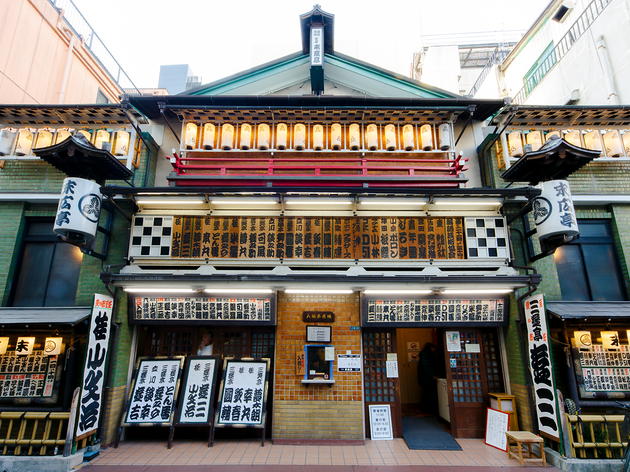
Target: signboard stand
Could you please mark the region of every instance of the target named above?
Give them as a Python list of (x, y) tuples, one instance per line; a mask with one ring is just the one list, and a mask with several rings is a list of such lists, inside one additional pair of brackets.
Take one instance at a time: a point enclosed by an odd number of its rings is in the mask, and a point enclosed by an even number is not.
[(166, 426), (171, 427), (175, 418), (175, 409), (183, 365), (185, 360), (185, 356), (175, 356), (173, 357), (145, 357), (138, 359), (125, 409), (123, 413), (120, 426), (114, 447), (118, 447), (123, 428), (134, 426), (148, 427), (157, 426)]
[(485, 438), (485, 444), (494, 447), (503, 451), (507, 451), (508, 446), (506, 432), (509, 432), (509, 422), (510, 414), (491, 408), (487, 408), (487, 416)]
[(226, 358), (223, 365), (223, 376), (220, 387), (219, 399), (211, 434), (210, 445), (213, 445), (216, 428), (253, 428), (262, 429), (262, 436), (261, 447), (263, 447), (266, 433), (268, 382), (268, 378), (270, 366), (270, 359), (266, 358), (259, 359), (249, 358)]
[(180, 393), (180, 401), (175, 416), (175, 420), (170, 429), (167, 448), (171, 448), (176, 427), (205, 426), (209, 427), (208, 448), (211, 444), (212, 425), (214, 413), (214, 399), (216, 388), (218, 365), (218, 356), (193, 356), (188, 358), (182, 389)]

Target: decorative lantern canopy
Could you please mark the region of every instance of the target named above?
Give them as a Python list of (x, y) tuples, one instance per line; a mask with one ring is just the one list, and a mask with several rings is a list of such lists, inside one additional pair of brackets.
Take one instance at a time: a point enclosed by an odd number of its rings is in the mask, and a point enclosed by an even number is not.
[(251, 125), (246, 123), (241, 126), (240, 147), (243, 150), (249, 150), (251, 145), (251, 138), (252, 130)]
[(104, 148), (104, 144), (109, 144), (110, 142), (110, 134), (108, 131), (104, 130), (97, 130), (96, 134), (95, 145), (97, 148), (102, 149)]
[(286, 149), (287, 145), (287, 125), (283, 123), (277, 125), (276, 140), (276, 148), (280, 150)]
[(451, 147), (450, 125), (447, 122), (438, 126), (438, 146), (440, 150), (444, 151), (448, 151)]
[(367, 128), (367, 146), (370, 151), (374, 151), (378, 149), (378, 133), (376, 125), (370, 124)]
[(294, 127), (294, 146), (296, 150), (302, 150), (306, 147), (305, 140), (305, 125), (301, 124), (296, 124)]
[(578, 234), (578, 226), (569, 185), (568, 181), (564, 180), (552, 180), (544, 182), (539, 185), (542, 191), (541, 194), (533, 199), (533, 214), (539, 239), (542, 240), (549, 239), (553, 237), (562, 236), (568, 238)]
[(221, 148), (224, 150), (230, 150), (233, 148), (234, 140), (234, 129), (233, 125), (227, 123), (222, 125), (221, 140)]
[(584, 136), (585, 146), (588, 149), (592, 150), (603, 151), (603, 146), (601, 133), (596, 130), (585, 134)]
[(388, 151), (392, 151), (396, 149), (396, 129), (393, 124), (389, 124), (385, 126), (385, 132), (386, 148)]
[(196, 124), (190, 122), (186, 124), (185, 136), (184, 145), (185, 143), (185, 148), (190, 150), (196, 148), (196, 144), (197, 134), (198, 128)]
[(102, 196), (100, 190), (100, 185), (90, 180), (73, 177), (69, 177), (64, 180), (54, 225), (53, 232), (69, 239), (77, 239), (77, 235), (89, 239), (95, 238), (101, 209)]
[(531, 145), (532, 149), (532, 151), (538, 151), (542, 146), (542, 139), (541, 132), (539, 131), (531, 131), (527, 134), (526, 141), (527, 139), (527, 144)]
[(53, 136), (51, 132), (47, 130), (43, 129), (38, 132), (38, 133), (34, 149), (48, 147), (52, 145), (52, 140)]
[(604, 135), (604, 144), (606, 151), (606, 155), (610, 157), (617, 157), (621, 156), (623, 152), (622, 147), (619, 131), (613, 129)]
[(420, 130), (422, 150), (429, 151), (433, 149), (433, 143), (432, 130), (431, 125), (427, 124), (421, 126)]
[(522, 139), (520, 131), (514, 131), (509, 133), (508, 137), (509, 155), (512, 157), (522, 157), (523, 153)]
[(33, 134), (30, 130), (26, 129), (19, 130), (15, 152), (16, 155), (25, 155), (30, 154), (32, 148), (33, 142)]
[(16, 134), (16, 132), (11, 129), (7, 128), (0, 130), (0, 155), (6, 155), (10, 154)]
[(337, 123), (331, 125), (331, 146), (333, 150), (337, 150), (341, 149), (342, 142), (341, 137), (341, 125)]
[(313, 149), (318, 151), (323, 149), (323, 144), (324, 140), (323, 135), (323, 126), (319, 124), (318, 124), (313, 127)]
[(215, 139), (216, 129), (214, 124), (210, 123), (205, 123), (203, 130), (203, 148), (206, 150), (210, 150), (214, 149), (215, 143)]
[(269, 125), (265, 124), (259, 124), (257, 129), (257, 133), (258, 149), (261, 150), (265, 150), (269, 149), (270, 145), (270, 129)]
[(129, 154), (130, 135), (127, 131), (121, 130), (117, 130), (115, 134), (114, 153), (117, 156), (125, 156)]
[(414, 133), (414, 129), (413, 125), (408, 124), (403, 127), (403, 146), (406, 151), (410, 151), (414, 149), (415, 145)]

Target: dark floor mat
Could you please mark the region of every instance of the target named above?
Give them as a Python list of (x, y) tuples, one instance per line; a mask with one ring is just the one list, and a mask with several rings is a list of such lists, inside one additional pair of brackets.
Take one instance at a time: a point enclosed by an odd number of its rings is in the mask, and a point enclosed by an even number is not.
[(451, 435), (444, 428), (435, 417), (402, 417), (402, 425), (403, 437), (410, 449), (415, 450), (461, 450), (460, 446)]

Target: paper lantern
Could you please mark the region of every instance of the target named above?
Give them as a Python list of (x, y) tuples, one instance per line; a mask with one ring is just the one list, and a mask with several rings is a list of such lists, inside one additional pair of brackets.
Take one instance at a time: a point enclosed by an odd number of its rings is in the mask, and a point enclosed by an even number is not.
[(63, 341), (63, 337), (48, 337), (45, 339), (44, 350), (44, 354), (49, 356), (54, 355), (60, 355)]
[(562, 235), (566, 237), (571, 237), (578, 234), (578, 227), (571, 193), (568, 181), (564, 180), (553, 180), (544, 182), (538, 186), (542, 189), (541, 194), (533, 199), (532, 210), (533, 215), (538, 237), (541, 240), (548, 239), (552, 237)]
[(370, 151), (378, 150), (378, 133), (377, 126), (373, 124), (369, 124), (367, 128), (367, 146)]
[(265, 150), (269, 149), (270, 145), (270, 129), (269, 125), (265, 124), (259, 124), (257, 130), (258, 150)]
[(88, 142), (91, 142), (92, 138), (92, 134), (89, 131), (85, 130), (78, 130), (76, 133), (78, 136), (79, 134), (85, 137)]
[(433, 149), (433, 143), (432, 130), (431, 125), (427, 124), (421, 126), (420, 130), (421, 140), (422, 149), (425, 151), (429, 151)]
[(630, 156), (630, 131), (627, 132), (623, 134), (623, 143), (625, 151), (626, 156)]
[(577, 147), (584, 147), (582, 146), (581, 137), (581, 133), (578, 131), (567, 131), (564, 138), (567, 142)]
[(349, 126), (349, 145), (351, 150), (359, 150), (361, 145), (360, 132), (360, 128), (359, 124), (354, 123)]
[(294, 127), (294, 146), (296, 150), (303, 150), (306, 146), (305, 133), (306, 129), (304, 124), (296, 124)]
[(223, 124), (221, 134), (221, 148), (224, 150), (232, 150), (234, 143), (234, 129), (233, 125), (229, 124)]
[(396, 128), (393, 124), (389, 124), (385, 126), (385, 134), (386, 148), (388, 151), (392, 151), (396, 149)]
[(562, 134), (560, 131), (556, 130), (552, 131), (551, 131), (546, 134), (546, 142), (547, 142), (553, 137), (551, 136), (555, 136), (561, 139), (562, 139)]
[(287, 145), (287, 125), (282, 123), (277, 125), (276, 138), (276, 148), (280, 150), (286, 149)]
[(91, 239), (95, 237), (98, 225), (101, 209), (102, 196), (100, 190), (100, 185), (87, 179), (69, 177), (64, 180), (61, 193), (54, 225), (53, 232), (65, 237), (70, 237), (74, 239), (76, 234)]
[(103, 149), (103, 145), (105, 144), (109, 144), (110, 142), (110, 134), (108, 131), (104, 130), (97, 130), (96, 135), (95, 142), (95, 146), (100, 149)]
[(127, 131), (121, 130), (117, 130), (115, 133), (114, 154), (117, 156), (125, 156), (129, 154), (130, 135)]
[(241, 127), (240, 146), (241, 150), (249, 150), (251, 145), (251, 138), (252, 130), (251, 125), (247, 124), (243, 124)]
[(406, 151), (410, 151), (414, 149), (415, 145), (414, 133), (414, 129), (413, 125), (408, 125), (403, 126), (403, 146)]
[(451, 144), (450, 125), (446, 123), (439, 125), (438, 130), (438, 145), (439, 149), (443, 151), (447, 151), (451, 148)]
[(215, 125), (210, 123), (205, 123), (203, 130), (203, 149), (210, 150), (214, 149), (215, 143), (215, 136), (216, 130)]
[(618, 130), (612, 130), (604, 135), (604, 143), (606, 151), (606, 155), (610, 157), (618, 157), (622, 155), (622, 148), (620, 136)]
[(526, 141), (527, 139), (527, 144), (531, 145), (532, 149), (532, 151), (536, 151), (540, 149), (542, 146), (542, 135), (540, 131), (531, 131), (527, 134)]
[(7, 128), (0, 131), (0, 155), (7, 155), (11, 153), (12, 148), (13, 144), (16, 134), (16, 132), (11, 129)]
[(196, 124), (192, 123), (187, 123), (186, 126), (184, 144), (186, 149), (195, 149), (196, 147), (197, 134), (198, 128)]
[(520, 131), (514, 131), (508, 134), (508, 139), (509, 155), (512, 157), (522, 157), (523, 153), (522, 137)]
[(18, 337), (17, 339), (15, 353), (17, 356), (24, 355), (30, 355), (32, 354), (35, 342), (35, 337)]
[(43, 129), (39, 130), (34, 148), (36, 149), (48, 147), (52, 145), (52, 140), (53, 136), (51, 132), (47, 130)]
[(318, 124), (313, 127), (313, 149), (318, 151), (323, 149), (324, 135), (323, 130), (323, 126)]
[(9, 342), (10, 337), (0, 337), (0, 355), (5, 355), (6, 353)]
[(584, 137), (585, 147), (590, 150), (603, 151), (602, 136), (600, 132), (596, 130), (585, 134)]
[(590, 331), (574, 331), (574, 338), (577, 349), (592, 349), (592, 339)]
[(342, 145), (342, 140), (341, 135), (342, 129), (340, 124), (335, 123), (331, 127), (331, 146), (333, 150), (340, 150)]
[(70, 138), (71, 134), (70, 133), (67, 129), (58, 129), (56, 134), (55, 143), (56, 144), (58, 144), (64, 141), (69, 138)]
[(26, 155), (31, 153), (33, 142), (33, 133), (29, 130), (23, 129), (19, 131), (17, 141), (15, 152), (16, 155)]

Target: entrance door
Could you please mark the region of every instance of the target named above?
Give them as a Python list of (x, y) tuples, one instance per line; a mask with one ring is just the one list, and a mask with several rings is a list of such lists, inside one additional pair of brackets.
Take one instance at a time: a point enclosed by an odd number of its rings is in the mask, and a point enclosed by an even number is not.
[(396, 354), (396, 330), (371, 330), (365, 329), (363, 333), (363, 354), (364, 358), (363, 373), (364, 381), (366, 437), (370, 437), (369, 405), (391, 405), (393, 437), (402, 437), (401, 417), (399, 383), (399, 378), (387, 378), (386, 362), (388, 353)]

